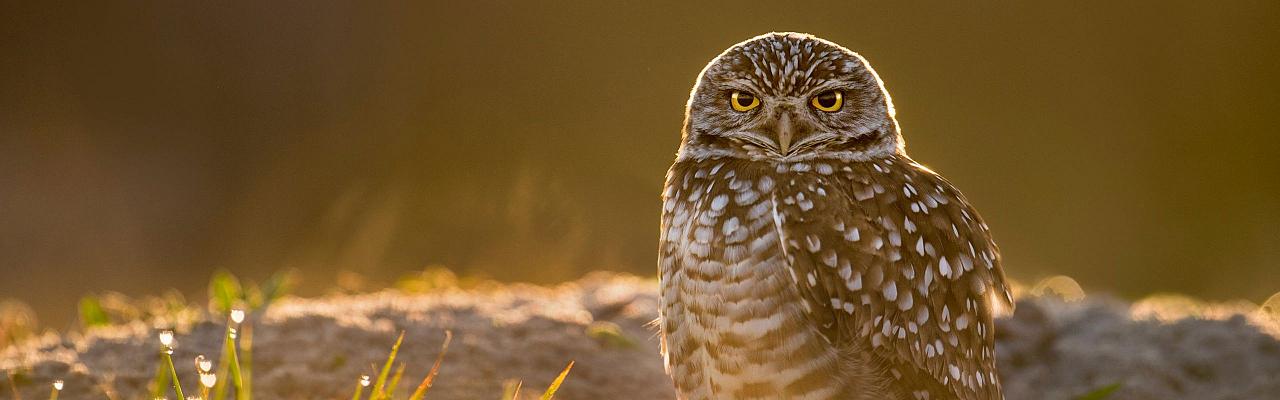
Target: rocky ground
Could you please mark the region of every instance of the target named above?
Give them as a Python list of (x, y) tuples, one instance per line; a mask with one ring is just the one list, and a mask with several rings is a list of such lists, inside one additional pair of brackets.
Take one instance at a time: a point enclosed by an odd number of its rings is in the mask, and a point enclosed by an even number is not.
[[(410, 365), (399, 393), (406, 393), (425, 374), (435, 359), (447, 329), (455, 336), (429, 399), (498, 399), (504, 380), (520, 378), (539, 393), (570, 359), (577, 362), (557, 399), (672, 399), (671, 385), (663, 373), (654, 332), (647, 324), (656, 317), (655, 281), (626, 276), (599, 274), (555, 287), (516, 285), (467, 290), (448, 289), (417, 296), (394, 291), (307, 299), (288, 299), (273, 307), (255, 328), (254, 387), (258, 399), (337, 399), (349, 397), (359, 374), (370, 374), (372, 364), (380, 364), (399, 330), (407, 331), (400, 358)], [(1069, 399), (1111, 384), (1121, 385), (1110, 399), (1280, 399), (1280, 331), (1269, 317), (1241, 306), (1207, 306), (1180, 299), (1158, 299), (1132, 304), (1092, 297), (1072, 302), (1048, 296), (1022, 298), (1013, 317), (999, 321), (998, 354), (1008, 399)], [(15, 388), (3, 372), (18, 372), (17, 391), (23, 399), (44, 399), (54, 378), (67, 381), (61, 399), (104, 399), (110, 390), (116, 399), (142, 399), (154, 371), (158, 345), (155, 331), (140, 324), (96, 329), (84, 335), (49, 335), (0, 352), (0, 399), (12, 397)], [(224, 327), (220, 324), (202, 323), (179, 330), (175, 358), (186, 387), (196, 387), (192, 359), (198, 354), (216, 355)], [(621, 336), (609, 333), (615, 323)]]

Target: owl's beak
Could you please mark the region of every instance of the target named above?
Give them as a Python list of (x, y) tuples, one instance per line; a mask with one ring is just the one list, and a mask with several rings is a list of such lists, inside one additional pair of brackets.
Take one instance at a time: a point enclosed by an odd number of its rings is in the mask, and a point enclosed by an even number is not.
[(790, 120), (791, 118), (790, 113), (784, 112), (778, 120), (776, 127), (777, 141), (779, 151), (781, 155), (787, 155), (790, 149), (794, 136), (794, 127)]

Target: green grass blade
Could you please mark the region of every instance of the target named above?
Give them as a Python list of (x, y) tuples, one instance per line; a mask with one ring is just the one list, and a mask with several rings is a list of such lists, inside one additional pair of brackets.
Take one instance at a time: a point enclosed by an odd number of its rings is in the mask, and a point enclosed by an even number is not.
[(551, 400), (574, 365), (574, 361), (571, 361), (566, 367), (552, 383), (546, 391), (541, 397), (541, 400)]
[(226, 315), (237, 303), (243, 299), (243, 293), (241, 285), (238, 279), (228, 271), (220, 270), (211, 278), (209, 290), (209, 297), (210, 305), (213, 311), (221, 315)]
[(385, 391), (386, 383), (398, 352), (404, 338), (405, 332), (402, 331), (392, 348), (385, 362), (383, 367), (380, 371), (377, 378), (372, 392), (371, 399), (376, 400), (386, 400), (388, 397)]
[(1123, 385), (1119, 383), (1114, 383), (1112, 384), (1103, 386), (1091, 392), (1075, 398), (1075, 400), (1102, 400), (1108, 398)]
[(169, 383), (170, 376), (164, 365), (164, 358), (162, 354), (157, 361), (156, 375), (153, 379), (151, 386), (151, 397), (152, 399), (164, 397), (164, 394)]
[(395, 391), (398, 387), (406, 368), (406, 363), (401, 362), (391, 380), (388, 385), (386, 392), (386, 398), (390, 399), (394, 398)]
[(181, 384), (175, 367), (172, 361), (172, 357), (168, 350), (162, 352), (162, 357), (170, 375), (170, 378), (172, 382), (172, 386), (176, 394), (178, 399), (185, 399), (181, 386)]
[(213, 389), (214, 394), (212, 400), (225, 400), (229, 381), (228, 377), (230, 368), (230, 358), (229, 354), (233, 351), (233, 343), (229, 331), (230, 327), (228, 325), (228, 330), (224, 335), (224, 344), (222, 352), (219, 358), (219, 363), (216, 374), (218, 378)]
[(504, 389), (503, 393), (502, 400), (516, 400), (519, 396), (522, 384), (522, 381), (518, 380), (509, 380), (504, 383)]
[(99, 299), (93, 296), (87, 296), (82, 298), (79, 304), (79, 314), (83, 327), (87, 329), (100, 326), (107, 326), (111, 324), (110, 319), (103, 308)]
[(422, 400), (425, 396), (426, 393), (430, 388), (441, 366), (449, 345), (452, 339), (452, 335), (451, 331), (445, 331), (446, 337), (442, 345), (441, 350), (434, 364), (429, 373), (420, 384), (410, 397), (410, 400)]
[[(241, 325), (239, 336), (240, 338), (240, 346), (242, 353), (240, 359), (240, 368), (241, 388), (237, 390), (237, 398), (244, 400), (250, 399), (252, 394), (252, 355), (253, 331), (251, 322), (247, 320)], [(243, 398), (239, 395), (243, 391)]]
[(623, 332), (620, 326), (615, 323), (606, 321), (599, 321), (591, 323), (587, 328), (586, 335), (610, 347), (625, 348), (632, 348), (636, 347), (636, 343)]
[(275, 273), (263, 284), (260, 291), (261, 295), (261, 303), (259, 307), (264, 310), (275, 301), (291, 293), (295, 289), (298, 279), (296, 270), (283, 270)]
[(215, 384), (213, 400), (225, 400), (229, 386), (236, 388), (236, 399), (247, 399), (249, 394), (244, 389), (237, 349), (235, 340), (232, 336), (233, 322), (228, 320), (227, 324), (227, 329), (224, 334), (224, 343), (223, 352), (220, 358), (217, 375), (219, 378), (217, 383)]
[(354, 394), (353, 395), (352, 400), (360, 400), (363, 394), (363, 390), (365, 386), (364, 379), (366, 378), (361, 377), (357, 382)]
[(231, 385), (235, 388), (237, 400), (248, 400), (250, 396), (244, 387), (243, 382), (242, 372), (238, 355), (234, 340), (228, 337), (230, 339), (228, 348), (230, 361), (229, 366), (229, 370), (231, 381)]

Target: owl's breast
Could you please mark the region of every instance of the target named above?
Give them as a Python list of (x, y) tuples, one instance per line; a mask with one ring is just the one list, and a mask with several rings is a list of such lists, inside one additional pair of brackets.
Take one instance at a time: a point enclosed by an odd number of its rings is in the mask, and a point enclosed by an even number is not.
[(794, 283), (796, 279), (787, 267), (776, 210), (778, 179), (791, 179), (790, 175), (777, 173), (772, 166), (746, 161), (710, 160), (672, 167), (664, 196), (660, 267), (662, 286), (662, 330), (668, 369), (687, 398), (739, 398), (757, 396), (786, 396), (790, 398), (828, 398), (841, 389), (830, 376), (838, 359), (837, 350), (823, 339), (804, 315), (803, 305)]

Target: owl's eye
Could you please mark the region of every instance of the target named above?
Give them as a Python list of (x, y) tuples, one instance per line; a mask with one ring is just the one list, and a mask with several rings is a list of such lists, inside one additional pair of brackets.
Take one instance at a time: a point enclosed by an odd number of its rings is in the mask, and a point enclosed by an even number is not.
[(815, 96), (811, 99), (811, 103), (814, 108), (826, 112), (834, 112), (841, 109), (843, 102), (843, 94), (839, 91), (828, 91)]
[(731, 96), (731, 104), (734, 110), (741, 112), (748, 111), (757, 107), (760, 105), (760, 100), (752, 94), (739, 91), (734, 91)]

